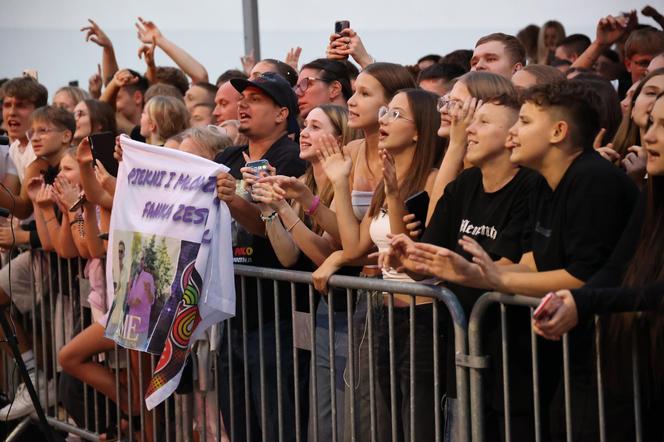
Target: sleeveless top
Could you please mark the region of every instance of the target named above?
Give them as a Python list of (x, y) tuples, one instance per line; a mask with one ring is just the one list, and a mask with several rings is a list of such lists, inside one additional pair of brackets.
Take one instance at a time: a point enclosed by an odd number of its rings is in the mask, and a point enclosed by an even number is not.
[[(370, 226), (370, 237), (381, 253), (390, 247), (390, 241), (387, 236), (391, 232), (389, 220), (389, 217), (386, 210), (381, 209), (380, 213), (372, 219)], [(406, 282), (416, 282), (405, 273), (401, 273), (391, 269), (382, 268), (383, 280), (394, 280)]]

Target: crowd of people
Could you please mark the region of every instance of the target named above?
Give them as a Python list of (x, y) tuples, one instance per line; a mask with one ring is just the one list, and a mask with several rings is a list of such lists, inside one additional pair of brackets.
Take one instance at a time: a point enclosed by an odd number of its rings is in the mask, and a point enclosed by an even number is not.
[[(140, 289), (117, 283), (112, 294), (106, 288), (106, 241), (114, 199), (116, 179), (92, 154), (89, 136), (104, 132), (186, 152), (226, 165), (230, 170), (217, 176), (217, 197), (227, 205), (233, 218), (233, 254), (236, 264), (310, 271), (318, 294), (312, 307), (308, 291), (298, 289), (293, 306), (290, 296), (273, 296), (275, 288), (290, 294), (289, 284), (242, 282), (243, 297), (218, 354), (220, 433), (227, 441), (232, 413), (236, 440), (295, 440), (295, 415), (300, 412), (304, 438), (330, 441), (335, 430), (338, 438), (374, 440), (434, 440), (435, 407), (444, 410), (444, 433), (453, 441), (456, 400), (454, 332), (451, 318), (443, 313), (435, 324), (432, 298), (361, 290), (348, 305), (345, 291), (327, 286), (332, 274), (444, 285), (454, 293), (468, 316), (480, 295), (491, 290), (546, 299), (535, 319), (527, 308), (507, 307), (512, 438), (534, 440), (530, 327), (543, 337), (539, 345), (543, 440), (564, 440), (566, 430), (560, 337), (569, 331), (573, 440), (595, 440), (599, 438), (593, 314), (602, 314), (607, 440), (631, 440), (634, 432), (630, 353), (636, 332), (643, 377), (645, 440), (662, 440), (661, 414), (664, 410), (664, 302), (664, 176), (664, 31), (642, 23), (636, 11), (599, 19), (595, 35), (569, 34), (557, 20), (526, 27), (515, 36), (496, 32), (479, 38), (472, 49), (458, 49), (444, 56), (429, 54), (409, 66), (373, 59), (357, 31), (348, 27), (330, 36), (323, 56), (300, 65), (300, 48), (290, 50), (285, 60), (242, 58), (242, 68), (225, 71), (212, 83), (206, 67), (166, 37), (153, 22), (138, 18), (139, 56), (147, 63), (144, 74), (118, 66), (112, 40), (93, 19), (82, 30), (85, 39), (103, 49), (101, 63), (86, 89), (67, 85), (51, 94), (31, 75), (2, 80), (2, 128), (8, 140), (0, 155), (0, 204), (13, 218), (0, 226), (0, 246), (9, 249), (20, 245), (52, 253), (56, 260), (26, 251), (10, 254), (11, 264), (0, 268), (0, 305), (7, 316), (13, 306), (22, 314), (30, 313), (34, 278), (39, 299), (49, 284), (46, 268), (61, 259), (82, 257), (93, 321), (55, 351), (63, 374), (44, 371), (20, 322), (14, 322), (19, 347), (32, 381), (39, 379), (40, 397), (53, 403), (55, 382), (66, 392), (84, 382), (121, 407), (121, 420), (131, 419), (143, 406), (137, 379), (151, 374), (137, 372), (117, 389), (112, 371), (92, 358), (115, 347), (103, 334), (115, 295)], [(502, 364), (491, 364), (485, 384), (488, 441), (504, 438)], [(293, 308), (314, 316), (316, 356), (296, 367), (293, 358)], [(33, 407), (24, 384), (0, 413), (1, 420), (13, 420), (31, 414)], [(116, 268), (132, 282), (151, 275), (150, 263), (124, 264), (125, 244), (119, 244)], [(501, 331), (497, 311), (492, 311), (484, 339), (493, 361), (501, 358)], [(438, 405), (434, 392), (434, 342), (439, 342), (445, 400)], [(79, 426), (83, 426), (81, 404), (66, 396), (61, 398)], [(640, 12), (664, 28), (664, 17), (649, 5)], [(154, 65), (159, 49), (178, 67)], [(118, 137), (113, 155), (121, 162), (123, 151)], [(409, 335), (412, 308), (416, 340)], [(317, 375), (315, 384), (309, 378), (308, 363)], [(146, 419), (147, 435), (153, 434), (152, 419)], [(356, 364), (346, 360), (352, 345)], [(103, 437), (119, 436), (109, 427)], [(298, 382), (303, 401), (295, 401)], [(648, 311), (637, 317), (623, 312)], [(132, 351), (133, 362), (145, 356)], [(413, 341), (415, 367), (410, 366)], [(332, 343), (336, 359), (328, 359)], [(315, 389), (317, 401), (307, 401)]]

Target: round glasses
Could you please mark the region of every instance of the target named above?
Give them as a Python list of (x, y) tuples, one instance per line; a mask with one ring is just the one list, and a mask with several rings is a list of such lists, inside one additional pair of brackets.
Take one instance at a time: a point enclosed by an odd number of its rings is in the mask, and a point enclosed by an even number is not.
[(390, 109), (385, 106), (379, 107), (378, 118), (380, 120), (386, 117), (386, 122), (391, 123), (395, 121), (399, 118), (412, 122), (415, 121), (400, 114), (400, 110), (396, 109)]
[(294, 88), (294, 92), (299, 95), (303, 94), (310, 88), (314, 81), (325, 81), (324, 79), (316, 77), (305, 77), (300, 81), (298, 82)]

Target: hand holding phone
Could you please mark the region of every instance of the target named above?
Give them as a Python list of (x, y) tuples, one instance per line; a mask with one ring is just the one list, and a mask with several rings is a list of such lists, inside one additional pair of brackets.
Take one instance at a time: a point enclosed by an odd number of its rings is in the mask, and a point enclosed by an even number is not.
[(110, 132), (103, 132), (94, 134), (89, 136), (92, 153), (94, 160), (99, 161), (110, 175), (117, 177), (119, 165), (118, 161), (114, 157), (116, 138), (114, 134)]
[(340, 21), (336, 21), (334, 27), (334, 31), (336, 34), (340, 34), (344, 29), (346, 29), (350, 28), (350, 22), (347, 20), (338, 20)]
[(420, 226), (421, 230), (425, 226), (429, 202), (429, 194), (425, 191), (421, 191), (407, 198), (404, 202), (407, 211), (415, 216), (415, 220), (420, 222)]
[(562, 304), (562, 299), (555, 294), (554, 292), (550, 292), (544, 297), (539, 305), (536, 309), (533, 314), (533, 318), (538, 321), (549, 319), (557, 310)]

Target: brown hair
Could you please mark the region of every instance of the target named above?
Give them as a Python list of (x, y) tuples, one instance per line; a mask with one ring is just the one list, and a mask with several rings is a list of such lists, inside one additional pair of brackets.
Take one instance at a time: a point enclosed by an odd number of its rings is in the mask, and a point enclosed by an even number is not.
[(655, 30), (653, 29), (645, 28), (643, 29), (638, 29), (630, 33), (625, 43), (624, 52), (625, 50), (625, 59), (628, 59), (637, 54), (644, 54), (654, 56), (664, 51), (664, 32)]
[(113, 134), (117, 134), (117, 124), (114, 109), (108, 103), (93, 99), (83, 100), (88, 110), (90, 121), (91, 130), (93, 133), (97, 130), (101, 132), (112, 132)]
[(529, 63), (537, 61), (538, 55), (538, 39), (540, 31), (540, 27), (533, 24), (531, 24), (520, 30), (515, 37), (520, 41), (524, 48), (526, 52), (526, 58)]
[(233, 144), (232, 139), (227, 134), (223, 133), (214, 126), (212, 126), (215, 130), (210, 127), (200, 128), (189, 128), (180, 134), (181, 138), (179, 141), (181, 142), (188, 138), (192, 139), (206, 154), (206, 158), (210, 159), (214, 159), (217, 154)]
[(189, 124), (189, 114), (182, 100), (166, 96), (155, 96), (146, 103), (145, 109), (149, 117), (155, 123), (157, 135), (163, 142), (174, 135), (187, 129)]
[(83, 89), (79, 87), (73, 86), (65, 86), (60, 88), (55, 92), (54, 96), (61, 92), (66, 93), (75, 104), (78, 104), (79, 102), (90, 98), (89, 93)]
[(640, 134), (640, 130), (631, 117), (633, 106), (636, 100), (640, 94), (645, 84), (654, 77), (664, 75), (664, 67), (648, 73), (645, 77), (641, 79), (639, 84), (634, 91), (626, 113), (625, 113), (612, 141), (614, 150), (622, 156), (627, 155), (627, 149), (632, 146), (641, 144)]
[(515, 95), (516, 91), (511, 81), (500, 75), (485, 71), (471, 71), (458, 78), (458, 81), (462, 82), (468, 89), (472, 97), (486, 101), (491, 98), (505, 94), (510, 94)]
[(162, 83), (171, 85), (175, 87), (184, 95), (189, 87), (189, 83), (185, 74), (181, 69), (175, 67), (165, 66), (156, 67), (155, 78), (155, 84)]
[(46, 88), (36, 80), (30, 77), (18, 77), (9, 80), (3, 84), (2, 91), (5, 97), (14, 97), (21, 100), (29, 101), (37, 108), (46, 106), (48, 101), (48, 92)]
[(32, 113), (30, 117), (30, 122), (31, 126), (36, 121), (48, 123), (53, 125), (59, 129), (70, 131), (72, 138), (76, 128), (76, 123), (72, 113), (62, 108), (47, 105), (38, 108), (34, 111)]
[(510, 57), (510, 60), (513, 65), (519, 63), (524, 67), (526, 64), (526, 50), (519, 40), (514, 36), (502, 33), (493, 33), (482, 37), (476, 42), (475, 47), (493, 41), (497, 41), (503, 44), (505, 49), (506, 54)]
[(383, 88), (383, 93), (386, 101), (391, 100), (396, 93), (403, 89), (416, 88), (415, 80), (407, 68), (399, 64), (383, 62), (377, 62), (367, 66), (362, 72), (371, 75), (380, 83)]
[(144, 95), (144, 99), (146, 103), (152, 98), (156, 96), (167, 96), (176, 98), (184, 102), (183, 95), (178, 88), (172, 85), (165, 83), (156, 83), (148, 88)]
[[(431, 170), (434, 166), (435, 160), (440, 148), (441, 139), (436, 135), (440, 125), (440, 115), (436, 108), (438, 95), (419, 89), (407, 89), (398, 92), (406, 95), (416, 128), (418, 136), (410, 171), (406, 177), (400, 177), (399, 191), (402, 199), (424, 189)], [(386, 196), (382, 179), (375, 190), (367, 215), (371, 217), (377, 216), (384, 204)]]
[(552, 28), (556, 30), (557, 39), (555, 43), (556, 47), (566, 36), (565, 28), (561, 23), (555, 20), (549, 20), (540, 29), (538, 39), (538, 45), (537, 64), (544, 64), (548, 65), (553, 57), (552, 56), (552, 52), (549, 48), (545, 46), (545, 38), (546, 30)]
[(524, 67), (522, 70), (529, 73), (535, 77), (536, 85), (552, 83), (556, 82), (565, 81), (565, 75), (559, 70), (551, 66), (542, 64), (531, 64)]

